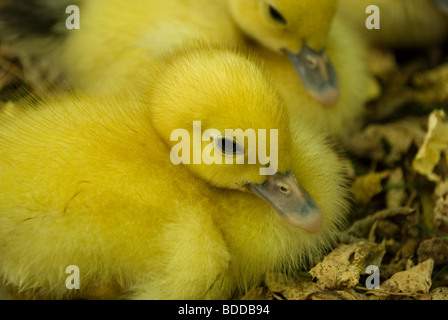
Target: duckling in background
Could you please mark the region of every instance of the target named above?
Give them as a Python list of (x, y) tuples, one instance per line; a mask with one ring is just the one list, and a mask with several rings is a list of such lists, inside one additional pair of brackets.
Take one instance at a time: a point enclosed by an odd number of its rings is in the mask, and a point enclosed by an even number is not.
[[(373, 45), (400, 48), (425, 47), (437, 44), (446, 41), (448, 34), (448, 20), (447, 13), (448, 1), (444, 0), (378, 0), (373, 2), (366, 0), (341, 0), (340, 9), (340, 14), (348, 20), (353, 26), (353, 28), (359, 30), (366, 39)], [(380, 10), (380, 29), (376, 30), (368, 30), (365, 26), (365, 22), (368, 16), (365, 9), (372, 4), (378, 6)]]
[[(99, 288), (119, 288), (116, 298), (133, 299), (202, 299), (231, 298), (243, 293), (270, 271), (291, 271), (320, 256), (336, 237), (347, 210), (347, 190), (340, 160), (322, 137), (303, 123), (292, 131), (288, 119), (288, 111), (272, 78), (247, 51), (206, 45), (180, 49), (155, 67), (151, 81), (143, 77), (135, 91), (124, 91), (118, 95), (94, 96), (75, 94), (47, 99), (44, 104), (31, 107), (24, 102), (3, 108), (0, 114), (0, 262), (0, 279), (16, 292), (29, 297), (51, 298), (84, 298)], [(228, 144), (224, 129), (255, 129), (278, 130), (278, 172), (272, 175), (260, 175), (260, 169), (267, 167), (259, 161), (250, 165), (247, 160), (250, 145), (238, 143), (238, 138)], [(193, 136), (192, 122), (201, 120), (202, 152), (213, 142), (213, 151), (218, 157), (245, 158), (244, 164), (172, 164), (170, 152), (177, 142), (172, 137), (173, 130), (183, 128)], [(75, 264), (80, 270), (80, 290), (67, 290), (65, 268)], [(262, 142), (270, 149), (275, 140), (269, 135)]]
[(343, 26), (344, 22), (335, 16), (338, 1), (330, 0), (317, 1), (265, 0), (203, 0), (185, 1), (175, 0), (142, 2), (138, 0), (123, 1), (111, 0), (80, 2), (82, 20), (80, 29), (67, 32), (59, 50), (54, 51), (53, 58), (76, 87), (96, 92), (104, 89), (108, 90), (112, 87), (106, 84), (109, 79), (119, 79), (122, 85), (133, 87), (133, 75), (145, 66), (140, 63), (150, 57), (156, 64), (162, 51), (197, 38), (209, 37), (236, 42), (244, 41), (266, 58), (266, 63), (281, 84), (289, 89), (284, 92), (289, 98), (293, 114), (306, 115), (319, 128), (333, 134), (341, 134), (362, 112), (364, 103), (367, 98), (368, 74), (362, 41), (351, 29)]
[(332, 57), (338, 72), (340, 91), (339, 101), (332, 107), (323, 107), (314, 99), (303, 90), (293, 68), (280, 56), (269, 50), (258, 47), (257, 51), (261, 56), (279, 84), (284, 88), (286, 102), (289, 107), (292, 119), (298, 119), (312, 123), (317, 130), (321, 130), (337, 137), (343, 137), (349, 135), (358, 121), (362, 119), (365, 103), (370, 97), (370, 89), (375, 84), (373, 78), (368, 71), (366, 51), (366, 44), (360, 36), (345, 23), (339, 19), (335, 19), (329, 34), (327, 45), (328, 52)]
[[(72, 34), (82, 34), (81, 43), (84, 48), (89, 47), (84, 41), (89, 41), (84, 35), (94, 32), (90, 40), (98, 43), (100, 47), (104, 46), (104, 50), (113, 49), (112, 54), (108, 51), (89, 50), (81, 53), (89, 56), (88, 60), (102, 59), (110, 55), (112, 60), (120, 50), (128, 51), (140, 41), (146, 30), (159, 36), (157, 41), (153, 38), (154, 34), (148, 35), (147, 39), (153, 48), (165, 42), (172, 44), (186, 36), (190, 37), (196, 33), (201, 33), (210, 28), (209, 32), (233, 38), (242, 36), (240, 30), (274, 51), (289, 56), (300, 75), (305, 86), (314, 97), (326, 104), (334, 104), (338, 95), (338, 84), (336, 72), (326, 53), (325, 45), (331, 22), (337, 7), (337, 0), (322, 0), (318, 5), (312, 2), (295, 2), (288, 0), (247, 0), (183, 1), (175, 0), (163, 2), (150, 2), (132, 1), (123, 5), (116, 1), (100, 1), (80, 2), (82, 9), (83, 29)], [(0, 24), (11, 34), (9, 38), (19, 35), (36, 35), (40, 38), (48, 38), (45, 29), (51, 35), (60, 36), (62, 32), (65, 9), (70, 4), (66, 1), (53, 1), (31, 0), (14, 3), (4, 0), (0, 5)], [(95, 68), (102, 67), (92, 63)], [(107, 33), (106, 39), (100, 39)], [(110, 32), (102, 32), (110, 28)], [(315, 64), (310, 64), (311, 59)]]

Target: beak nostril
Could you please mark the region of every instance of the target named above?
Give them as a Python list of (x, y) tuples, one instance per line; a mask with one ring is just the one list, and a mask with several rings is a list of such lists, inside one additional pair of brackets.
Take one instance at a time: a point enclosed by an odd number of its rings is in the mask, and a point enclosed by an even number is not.
[(317, 68), (318, 63), (316, 59), (312, 57), (308, 57), (306, 60), (306, 61), (310, 68), (314, 69)]
[(290, 190), (286, 187), (282, 186), (280, 188), (281, 192), (286, 193), (290, 192), (288, 191)]

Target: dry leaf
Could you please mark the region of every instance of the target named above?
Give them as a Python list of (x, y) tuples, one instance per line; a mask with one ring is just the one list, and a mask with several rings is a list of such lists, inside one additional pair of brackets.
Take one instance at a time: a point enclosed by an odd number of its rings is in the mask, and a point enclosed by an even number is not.
[(435, 237), (433, 238), (427, 239), (421, 242), (417, 250), (418, 260), (419, 262), (427, 260), (430, 258), (434, 260), (434, 265), (448, 264), (448, 241)]
[(371, 122), (382, 123), (387, 122), (391, 118), (398, 113), (403, 113), (404, 106), (409, 103), (415, 101), (415, 95), (413, 91), (401, 85), (388, 85), (386, 89), (383, 88), (383, 93), (381, 98), (373, 103), (367, 106), (366, 111), (366, 119)]
[(422, 207), (422, 222), (427, 226), (432, 229), (434, 228), (434, 212), (435, 204), (434, 197), (433, 193), (426, 192), (424, 191), (419, 194), (421, 209)]
[(448, 300), (448, 287), (439, 287), (441, 288), (437, 288), (431, 291), (430, 294), (431, 300)]
[(432, 283), (431, 280), (431, 276), (434, 265), (434, 261), (431, 259), (429, 259), (405, 271), (398, 272), (389, 279), (380, 285), (380, 289), (388, 292), (392, 294), (405, 294), (411, 296), (430, 293), (429, 292)]
[(423, 104), (429, 105), (439, 103), (446, 103), (448, 100), (448, 64), (444, 64), (434, 69), (415, 75), (413, 79), (413, 84), (421, 90), (415, 91), (415, 99)]
[(310, 300), (357, 300), (357, 298), (351, 294), (345, 291), (321, 291), (311, 294), (309, 297)]
[(379, 48), (370, 48), (368, 57), (369, 63), (369, 68), (372, 74), (377, 77), (384, 80), (387, 79), (398, 71), (398, 66), (395, 55), (392, 51)]
[(400, 271), (406, 270), (406, 268), (409, 263), (414, 255), (419, 244), (419, 239), (411, 237), (407, 239), (403, 243), (398, 250), (395, 255), (388, 264), (382, 264), (382, 275), (386, 278), (390, 278), (394, 274)]
[(316, 292), (320, 291), (316, 283), (313, 282), (310, 278), (306, 277), (299, 276), (292, 278), (279, 273), (272, 273), (266, 275), (265, 279), (265, 283), (267, 287), (274, 295), (279, 294), (283, 297), (288, 300), (306, 300), (312, 294)]
[(307, 277), (298, 276), (293, 278), (278, 273), (266, 274), (265, 283), (267, 287), (272, 293), (272, 295), (278, 297), (276, 298), (291, 300), (364, 300), (366, 299), (365, 295), (358, 293), (352, 289), (331, 291), (323, 291), (317, 284)]
[(431, 181), (437, 182), (441, 180), (440, 176), (434, 173), (434, 169), (440, 162), (442, 151), (445, 155), (445, 159), (448, 159), (446, 153), (448, 149), (448, 119), (446, 116), (444, 111), (440, 110), (436, 110), (431, 113), (428, 122), (428, 130), (424, 142), (413, 161), (412, 165), (414, 170), (419, 173), (426, 176)]
[(410, 118), (403, 120), (388, 124), (373, 124), (368, 126), (361, 132), (346, 138), (344, 144), (347, 150), (358, 157), (369, 158), (373, 160), (382, 162), (388, 165), (392, 165), (401, 159), (403, 154), (407, 153), (413, 144), (419, 146), (423, 143), (425, 135), (425, 131), (422, 126), (421, 118)]
[[(405, 234), (409, 228), (415, 226), (418, 221), (418, 215), (415, 209), (404, 207), (400, 208), (392, 208), (379, 211), (360, 220), (354, 222), (348, 231), (348, 233), (360, 238), (367, 238), (371, 241), (374, 241), (375, 237), (374, 238), (375, 232), (381, 231), (380, 232), (382, 236), (386, 235), (390, 236), (394, 235), (387, 231), (388, 226), (392, 223), (398, 226), (392, 230), (401, 234)], [(379, 223), (388, 219), (390, 223)]]
[(367, 174), (363, 176), (356, 177), (352, 185), (352, 192), (354, 199), (357, 204), (366, 204), (376, 195), (380, 193), (383, 189), (382, 180), (386, 178), (390, 175), (390, 171), (384, 171), (382, 172), (375, 172)]
[(448, 64), (443, 64), (437, 68), (417, 74), (413, 77), (412, 81), (414, 85), (421, 88), (428, 87), (432, 87), (440, 84), (441, 83), (448, 83)]
[(366, 242), (362, 241), (351, 244), (342, 244), (331, 253), (325, 257), (323, 261), (310, 270), (311, 275), (317, 280), (318, 287), (322, 290), (332, 290), (352, 288), (358, 284), (360, 275), (365, 273), (366, 267), (370, 265), (375, 265), (379, 266), (385, 253), (385, 249), (383, 244), (378, 244), (371, 242)]
[(340, 290), (334, 291), (322, 291), (317, 284), (307, 277), (298, 276), (293, 278), (277, 273), (267, 274), (265, 278), (265, 283), (269, 291), (271, 291), (272, 295), (279, 299), (294, 300), (363, 300), (367, 298), (351, 289), (344, 291)]

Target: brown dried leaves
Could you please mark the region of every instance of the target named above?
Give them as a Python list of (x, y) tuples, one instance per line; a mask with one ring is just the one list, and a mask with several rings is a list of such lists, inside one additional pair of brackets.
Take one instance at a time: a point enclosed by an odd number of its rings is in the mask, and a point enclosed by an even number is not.
[(342, 244), (331, 253), (325, 257), (323, 261), (310, 270), (310, 274), (317, 280), (318, 287), (322, 290), (328, 290), (347, 289), (354, 288), (359, 282), (360, 275), (365, 273), (366, 268), (370, 265), (380, 265), (385, 252), (384, 244), (378, 244), (371, 242), (360, 241), (355, 243), (347, 244)]

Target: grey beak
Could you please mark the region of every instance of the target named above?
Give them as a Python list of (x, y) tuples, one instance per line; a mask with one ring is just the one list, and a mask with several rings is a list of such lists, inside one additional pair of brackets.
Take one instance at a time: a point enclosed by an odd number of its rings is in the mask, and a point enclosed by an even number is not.
[(315, 98), (325, 106), (333, 106), (339, 100), (339, 83), (337, 73), (327, 54), (326, 49), (324, 49), (320, 52), (316, 52), (307, 45), (305, 43), (302, 51), (298, 54), (296, 54), (286, 51), (287, 54), (300, 76), (303, 84), (311, 96)]
[(267, 177), (266, 181), (262, 184), (253, 185), (251, 184), (247, 185), (248, 189), (261, 198), (266, 201), (287, 221), (293, 225), (311, 233), (315, 233), (320, 230), (322, 223), (322, 214), (316, 203), (312, 197), (303, 187), (299, 185), (293, 173), (289, 172), (284, 176), (278, 173)]

